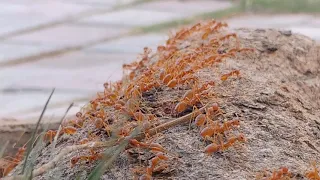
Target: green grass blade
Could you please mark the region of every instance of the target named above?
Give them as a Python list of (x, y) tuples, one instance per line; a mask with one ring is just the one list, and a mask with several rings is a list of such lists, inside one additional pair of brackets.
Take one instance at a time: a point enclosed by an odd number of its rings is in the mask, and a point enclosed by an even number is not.
[(110, 156), (111, 151), (107, 151), (109, 154), (105, 156), (104, 160), (98, 164), (96, 168), (91, 172), (88, 178), (88, 180), (99, 180), (100, 178), (104, 173), (107, 168), (112, 164), (122, 151), (124, 151), (126, 147), (128, 144), (128, 140), (124, 140), (121, 144), (117, 146), (117, 148), (113, 153), (111, 157)]
[[(33, 176), (32, 171), (33, 173), (35, 163), (37, 158), (38, 158), (39, 154), (39, 153), (42, 149), (44, 144), (46, 144), (42, 140), (45, 134), (46, 133), (49, 126), (49, 124), (47, 124), (43, 130), (41, 134), (40, 134), (36, 137), (32, 146), (33, 147), (31, 152), (30, 153), (29, 157), (29, 161), (27, 161), (26, 171), (24, 179), (32, 180)], [(53, 118), (53, 116), (51, 116), (50, 120), (54, 119)]]
[(53, 89), (44, 107), (40, 116), (36, 125), (36, 127), (32, 134), (30, 142), (28, 144), (27, 148), (27, 152), (23, 166), (22, 170), (22, 174), (24, 174), (26, 167), (28, 158), (31, 152), (33, 143), (34, 143), (35, 136), (37, 132), (41, 121), (46, 110), (50, 100), (55, 90), (56, 89)]
[(104, 153), (104, 157), (100, 163), (97, 166), (90, 174), (88, 177), (88, 180), (99, 180), (100, 178), (104, 173), (107, 168), (114, 162), (121, 152), (123, 152), (128, 145), (129, 144), (129, 140), (137, 135), (141, 132), (141, 128), (139, 127), (137, 127), (131, 134), (131, 135), (122, 141), (115, 149), (111, 148), (107, 149)]
[(54, 140), (52, 144), (52, 147), (55, 148), (59, 134), (60, 134), (61, 128), (63, 121), (65, 118), (70, 109), (73, 107), (74, 103), (71, 103), (67, 109), (65, 113), (61, 119), (60, 121), (58, 130), (56, 136), (55, 135)]

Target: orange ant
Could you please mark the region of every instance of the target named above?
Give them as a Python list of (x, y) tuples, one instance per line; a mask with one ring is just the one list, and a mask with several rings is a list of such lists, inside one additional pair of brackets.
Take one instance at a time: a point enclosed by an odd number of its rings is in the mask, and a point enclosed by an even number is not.
[(91, 106), (93, 110), (96, 110), (98, 105), (99, 104), (95, 101), (90, 101)]
[(269, 177), (266, 172), (263, 174), (262, 175), (258, 174), (258, 177), (257, 175), (256, 179), (260, 179), (264, 176), (268, 176), (266, 177), (268, 180), (284, 180), (291, 179), (291, 174), (288, 169), (287, 167), (281, 167), (283, 168), (279, 168), (281, 169), (277, 171), (278, 170), (273, 171), (272, 175), (270, 176)]
[(56, 136), (57, 132), (58, 131), (52, 130), (48, 130), (43, 137), (44, 140), (49, 140), (50, 143), (52, 143), (53, 138)]
[(195, 119), (195, 124), (198, 126), (203, 126), (206, 122), (207, 119), (205, 115), (203, 114), (199, 114)]
[(157, 48), (157, 52), (160, 53), (166, 50), (166, 47), (164, 46), (158, 46)]
[(174, 112), (181, 113), (186, 110), (188, 106), (188, 102), (185, 101), (187, 100), (183, 100), (177, 104), (174, 109), (176, 111)]
[(104, 127), (104, 123), (102, 119), (101, 118), (97, 118), (95, 121), (95, 127), (98, 129), (100, 129)]
[(137, 97), (141, 97), (142, 95), (141, 90), (138, 88), (134, 88), (130, 91), (129, 95), (130, 93), (130, 97), (137, 98)]
[(219, 107), (217, 103), (213, 103), (212, 106), (207, 109), (206, 108), (206, 113), (208, 117), (210, 117), (214, 115), (222, 114), (223, 113), (221, 109)]
[(167, 84), (168, 87), (173, 88), (178, 84), (176, 83), (178, 83), (176, 79), (171, 79), (173, 80), (170, 80)]
[(232, 71), (229, 73), (222, 75), (221, 78), (222, 81), (226, 81), (229, 77), (234, 76), (235, 76), (239, 77), (240, 75), (240, 71), (239, 70), (236, 70)]
[(63, 132), (69, 135), (75, 134), (77, 131), (77, 129), (71, 126), (66, 126), (68, 127), (62, 127), (62, 132)]
[(237, 38), (237, 34), (235, 33), (230, 33), (232, 34), (228, 34), (218, 39), (221, 41), (231, 38), (231, 37), (236, 38)]
[(130, 139), (129, 142), (131, 146), (136, 147), (146, 147), (149, 146), (145, 143), (137, 141), (139, 140), (134, 139)]
[[(74, 134), (78, 131), (77, 130), (75, 127), (71, 126), (65, 126), (67, 127), (62, 127), (62, 131), (58, 134), (61, 135), (64, 133), (70, 135)], [(45, 140), (49, 140), (50, 143), (52, 143), (53, 138), (56, 136), (57, 132), (58, 131), (52, 130), (48, 130), (45, 134), (43, 138)]]
[(77, 112), (76, 115), (77, 118), (81, 118), (82, 117), (82, 113), (81, 112)]
[(85, 144), (89, 142), (89, 139), (87, 138), (85, 138), (81, 140), (80, 139), (79, 144)]
[(240, 125), (240, 121), (238, 120), (231, 120), (233, 121), (229, 121), (225, 122), (221, 127), (217, 122), (215, 125), (211, 125), (207, 127), (204, 128), (200, 133), (200, 135), (204, 138), (208, 137), (212, 137), (215, 134), (219, 134), (224, 133), (224, 132), (229, 130), (234, 126), (238, 126)]
[(205, 148), (204, 152), (208, 154), (212, 154), (212, 153), (225, 150), (229, 148), (237, 141), (241, 142), (245, 142), (245, 138), (243, 134), (241, 134), (237, 137), (233, 137), (229, 139), (228, 140), (226, 143), (221, 142), (221, 145), (220, 145), (213, 143), (212, 143)]
[(134, 112), (138, 111), (140, 109), (139, 107), (139, 103), (138, 101), (133, 99), (134, 98), (129, 99), (125, 104), (125, 111), (128, 111), (126, 112), (133, 116)]
[(134, 70), (138, 65), (138, 62), (133, 62), (130, 64), (123, 64), (122, 67), (124, 69), (130, 70)]
[(83, 119), (77, 119), (74, 123), (73, 121), (73, 126), (78, 127), (76, 128), (80, 128), (83, 127), (84, 121)]
[(191, 90), (186, 91), (182, 98), (182, 102), (181, 100), (174, 108), (175, 112), (180, 113), (184, 111), (189, 107), (187, 106), (192, 106), (198, 102), (200, 102), (200, 96), (203, 91), (206, 90), (209, 85), (213, 86), (214, 84), (213, 80), (212, 82), (209, 82), (202, 85), (202, 87), (198, 88), (196, 87)]
[[(165, 164), (161, 166), (158, 166), (160, 162), (161, 161), (170, 159), (162, 153), (160, 152), (161, 153), (157, 153), (155, 157), (154, 157), (150, 160), (151, 164), (146, 168), (146, 173), (139, 178), (140, 180), (142, 179), (147, 180), (152, 179), (152, 175), (154, 171), (155, 172), (159, 171), (168, 167), (168, 166), (169, 165)], [(159, 167), (156, 167), (157, 166)]]
[(145, 115), (140, 111), (136, 112), (133, 114), (133, 115), (136, 120), (140, 122), (141, 122), (146, 119)]
[(218, 152), (220, 149), (221, 151), (221, 145), (218, 145), (214, 143), (209, 144), (211, 145), (206, 146), (204, 152), (208, 154), (213, 154), (211, 153)]
[(129, 78), (131, 80), (133, 80), (136, 74), (133, 70), (131, 73), (130, 71)]
[(129, 143), (131, 143), (129, 144), (135, 147), (141, 147), (149, 149), (153, 152), (157, 153), (160, 152), (166, 152), (166, 151), (160, 144), (156, 143), (151, 143), (147, 144), (142, 142), (140, 142), (135, 139), (130, 139)]
[(312, 163), (313, 169), (312, 171), (308, 171), (305, 176), (310, 180), (320, 180), (320, 176), (319, 171), (316, 166), (316, 163), (314, 162)]
[(170, 80), (171, 81), (173, 78), (171, 74), (167, 74), (163, 79), (163, 81), (161, 81), (165, 84), (168, 84)]
[(121, 128), (117, 131), (117, 135), (121, 137), (119, 138), (124, 137), (129, 136), (129, 135), (134, 128), (135, 127), (138, 125), (134, 122), (132, 122), (125, 125), (125, 126)]
[(92, 149), (90, 149), (91, 155), (76, 156), (71, 158), (70, 163), (71, 163), (71, 167), (74, 167), (76, 164), (77, 163), (81, 160), (82, 161), (88, 161), (90, 162), (95, 161), (102, 158), (102, 154), (98, 153), (97, 153)]
[(203, 40), (207, 39), (210, 33), (218, 31), (218, 30), (223, 27), (227, 27), (229, 26), (225, 23), (218, 22), (212, 29), (210, 27), (206, 29), (204, 34), (202, 36), (202, 40)]
[(241, 142), (245, 142), (246, 140), (246, 139), (243, 134), (238, 135), (240, 136), (230, 138), (225, 144), (222, 144), (222, 150), (228, 149), (229, 148), (237, 141)]
[(193, 32), (199, 29), (201, 25), (201, 23), (199, 23), (195, 24), (195, 25), (191, 27), (189, 31)]
[(26, 143), (25, 145), (19, 148), (17, 153), (15, 155), (13, 159), (12, 157), (13, 161), (9, 162), (7, 166), (4, 168), (3, 173), (2, 171), (3, 176), (7, 176), (23, 159), (24, 158), (24, 154), (26, 150)]
[(140, 179), (152, 179), (152, 174), (153, 172), (162, 170), (166, 168), (167, 166), (168, 165), (159, 166), (157, 169), (156, 167), (159, 163), (161, 161), (170, 159), (168, 157), (164, 155), (164, 151), (165, 153), (166, 151), (160, 144), (156, 143), (149, 143), (139, 142), (138, 140), (134, 139), (130, 139), (129, 142), (129, 144), (133, 147), (143, 148), (148, 149), (155, 154), (155, 158), (154, 156), (150, 161), (151, 163), (146, 169), (146, 173), (141, 176)]

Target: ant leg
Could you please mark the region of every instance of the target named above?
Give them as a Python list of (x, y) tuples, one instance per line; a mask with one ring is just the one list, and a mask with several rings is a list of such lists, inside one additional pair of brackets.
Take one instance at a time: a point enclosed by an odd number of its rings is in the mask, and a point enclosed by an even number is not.
[(151, 137), (148, 132), (148, 130), (144, 130), (144, 133), (146, 141), (148, 141)]
[[(199, 111), (197, 107), (195, 106), (193, 106), (192, 115), (189, 122), (189, 132), (191, 129), (191, 124), (193, 119), (195, 118), (198, 111)], [(195, 112), (194, 114), (195, 109), (197, 112)]]
[(50, 143), (51, 144), (52, 144), (53, 136), (53, 134), (51, 132), (49, 136), (50, 140), (49, 139)]
[(221, 148), (221, 150), (224, 151), (225, 150), (224, 143), (223, 139), (221, 134), (219, 134), (217, 135)]
[(105, 129), (107, 132), (108, 137), (111, 137), (110, 130), (110, 129), (109, 125), (104, 122), (103, 121), (103, 125)]

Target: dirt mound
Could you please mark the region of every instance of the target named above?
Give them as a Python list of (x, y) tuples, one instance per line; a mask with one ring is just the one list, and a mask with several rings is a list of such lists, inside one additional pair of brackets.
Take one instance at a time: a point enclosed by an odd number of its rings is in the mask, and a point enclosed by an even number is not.
[[(237, 41), (229, 41), (216, 48), (217, 52), (222, 55), (229, 51), (231, 46), (240, 46), (244, 48), (255, 48), (255, 53), (240, 53), (235, 56), (228, 57), (222, 62), (211, 67), (202, 68), (196, 74), (199, 82), (216, 82), (210, 91), (214, 92), (201, 100), (196, 106), (200, 108), (207, 103), (218, 103), (221, 114), (214, 117), (214, 120), (222, 123), (232, 119), (240, 119), (240, 128), (236, 129), (230, 134), (226, 134), (223, 138), (230, 138), (241, 133), (246, 137), (246, 143), (237, 143), (229, 149), (208, 155), (203, 152), (208, 143), (199, 136), (200, 128), (193, 124), (185, 125), (178, 125), (162, 132), (150, 139), (160, 144), (168, 151), (169, 160), (164, 169), (152, 174), (154, 179), (254, 179), (257, 175), (265, 170), (270, 171), (286, 166), (296, 179), (304, 179), (305, 173), (309, 168), (312, 161), (320, 162), (320, 62), (319, 49), (313, 40), (301, 35), (293, 34), (287, 31), (280, 31), (269, 29), (238, 29), (233, 31), (238, 35)], [(162, 122), (171, 120), (192, 112), (190, 108), (181, 113), (174, 113), (175, 107), (185, 92), (191, 88), (187, 85), (181, 87), (169, 88), (157, 88), (143, 93), (141, 106), (144, 112), (148, 110), (159, 118)], [(136, 148), (121, 154), (110, 169), (103, 175), (101, 179), (133, 179), (136, 170), (142, 167), (147, 167), (149, 160), (155, 156)], [(85, 179), (96, 164), (92, 163), (78, 164), (70, 169), (70, 160), (75, 156), (86, 153), (81, 151), (75, 151), (64, 156), (54, 168), (34, 178), (37, 179)], [(88, 131), (97, 131), (91, 126), (86, 126), (72, 136), (62, 136), (58, 141), (56, 150), (47, 144), (39, 153), (36, 162), (36, 168), (48, 162), (65, 147), (76, 143), (87, 136)], [(192, 36), (187, 40), (183, 41), (179, 47), (180, 52), (198, 51), (193, 43), (199, 36)], [(240, 70), (240, 77), (230, 77), (223, 81), (219, 78), (235, 70)], [(102, 137), (101, 132), (96, 134), (103, 141), (107, 139), (106, 134)], [(110, 123), (115, 117), (107, 118)], [(159, 57), (155, 56), (155, 64)], [(203, 47), (200, 43), (196, 46)]]

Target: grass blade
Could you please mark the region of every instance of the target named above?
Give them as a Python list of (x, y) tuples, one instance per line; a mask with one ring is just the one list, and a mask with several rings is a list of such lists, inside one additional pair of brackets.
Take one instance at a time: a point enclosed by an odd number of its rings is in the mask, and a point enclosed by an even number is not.
[[(131, 135), (122, 141), (115, 149), (111, 148), (107, 149), (104, 153), (104, 157), (100, 163), (97, 166), (90, 174), (88, 178), (88, 180), (99, 180), (100, 178), (104, 173), (107, 168), (114, 162), (121, 152), (123, 152), (128, 145), (130, 139), (134, 137), (140, 133), (142, 128), (138, 127), (131, 133)], [(110, 155), (112, 151), (113, 153), (114, 154)]]
[(55, 148), (57, 141), (59, 135), (62, 127), (61, 128), (64, 118), (65, 120), (65, 118), (67, 114), (74, 104), (75, 103), (71, 103), (67, 109), (65, 113), (61, 119), (59, 124), (59, 128), (58, 128), (56, 136), (55, 135), (52, 147)]
[(30, 142), (28, 144), (27, 148), (27, 152), (23, 166), (22, 170), (22, 174), (24, 174), (25, 168), (26, 170), (27, 161), (32, 149), (32, 145), (34, 141), (36, 133), (37, 133), (39, 125), (41, 121), (46, 110), (50, 100), (55, 90), (56, 89), (53, 89), (44, 107), (40, 116), (36, 125), (36, 127), (32, 134)]
[[(29, 156), (29, 161), (27, 161), (26, 172), (24, 176), (24, 179), (32, 180), (33, 176), (32, 172), (33, 172), (36, 160), (37, 159), (42, 148), (44, 144), (44, 142), (42, 140), (45, 135), (46, 132), (49, 126), (49, 124), (46, 124), (43, 130), (35, 139), (32, 145), (33, 148), (32, 149)], [(52, 115), (50, 119), (51, 120), (53, 119), (54, 115)]]

